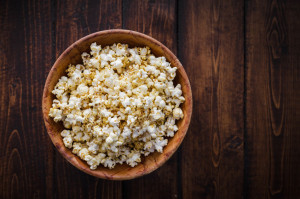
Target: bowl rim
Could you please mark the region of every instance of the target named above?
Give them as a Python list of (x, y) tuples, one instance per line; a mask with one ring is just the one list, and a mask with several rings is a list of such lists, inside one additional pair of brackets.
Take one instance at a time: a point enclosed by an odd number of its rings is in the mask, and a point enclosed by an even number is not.
[[(193, 106), (191, 85), (190, 84), (189, 79), (181, 63), (171, 50), (170, 51), (167, 47), (157, 40), (145, 34), (135, 31), (123, 29), (112, 29), (108, 30), (104, 30), (92, 33), (81, 38), (73, 43), (66, 49), (60, 55), (52, 66), (47, 76), (44, 87), (43, 91), (42, 102), (42, 111), (43, 117), (47, 132), (53, 144), (63, 157), (74, 166), (78, 169), (88, 174), (99, 178), (113, 180), (128, 180), (143, 176), (152, 172), (160, 167), (176, 152), (178, 148), (181, 144), (188, 130), (190, 123), (192, 114)], [(136, 173), (136, 175), (128, 176), (127, 175), (121, 176), (118, 175), (108, 176), (105, 174), (96, 170), (91, 170), (88, 166), (84, 160), (82, 160), (85, 164), (87, 168), (83, 167), (75, 160), (74, 160), (76, 155), (72, 153), (72, 157), (65, 153), (66, 150), (70, 150), (64, 146), (60, 146), (57, 144), (55, 144), (54, 133), (47, 120), (49, 117), (47, 113), (47, 109), (46, 105), (47, 97), (52, 92), (47, 88), (50, 83), (54, 72), (59, 66), (60, 61), (76, 46), (87, 41), (92, 38), (97, 37), (101, 35), (107, 35), (109, 34), (130, 34), (134, 36), (140, 37), (160, 47), (164, 53), (169, 55), (176, 63), (176, 67), (181, 69), (181, 74), (184, 80), (189, 92), (185, 93), (186, 103), (188, 104), (186, 113), (185, 117), (187, 117), (185, 124), (181, 127), (183, 128), (179, 140), (174, 147), (165, 159), (156, 162), (155, 166), (150, 168), (143, 172)]]

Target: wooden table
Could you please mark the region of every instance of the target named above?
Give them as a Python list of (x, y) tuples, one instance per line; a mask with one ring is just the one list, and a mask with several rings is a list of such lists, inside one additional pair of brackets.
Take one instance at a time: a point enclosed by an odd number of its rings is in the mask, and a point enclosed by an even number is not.
[[(1, 0), (0, 5), (0, 93), (0, 130), (0, 198), (147, 198), (151, 199), (162, 198), (299, 198), (300, 192), (300, 75), (300, 1), (296, 0), (193, 0), (169, 0), (153, 1), (123, 0), (98, 1), (94, 0), (40, 1)], [(186, 69), (192, 86), (194, 105), (192, 120), (188, 133), (179, 150), (166, 164), (151, 174), (132, 181), (110, 181), (98, 179), (81, 172), (64, 160), (53, 146), (46, 132), (42, 117), (41, 105), (42, 91), (47, 74), (58, 56), (72, 43), (85, 35), (98, 31), (113, 28), (120, 28), (136, 30), (152, 36), (160, 41), (176, 53)]]

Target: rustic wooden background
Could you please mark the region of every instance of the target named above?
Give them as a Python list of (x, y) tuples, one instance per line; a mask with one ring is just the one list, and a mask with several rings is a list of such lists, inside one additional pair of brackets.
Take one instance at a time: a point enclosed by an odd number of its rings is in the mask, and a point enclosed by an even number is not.
[[(99, 1), (93, 0), (37, 1), (0, 0), (0, 131), (0, 198), (150, 198), (254, 198), (300, 198), (300, 47), (300, 0), (151, 0), (146, 1), (132, 0), (119, 0)], [(48, 72), (58, 56), (72, 43), (85, 35), (98, 31), (113, 28), (120, 28), (136, 30), (152, 36), (163, 43), (178, 55), (186, 70), (192, 86), (194, 105), (192, 120), (188, 133), (179, 150), (166, 164), (150, 175), (129, 181), (110, 181), (98, 179), (81, 172), (64, 160), (53, 146), (46, 132), (42, 117), (41, 102), (43, 86)]]

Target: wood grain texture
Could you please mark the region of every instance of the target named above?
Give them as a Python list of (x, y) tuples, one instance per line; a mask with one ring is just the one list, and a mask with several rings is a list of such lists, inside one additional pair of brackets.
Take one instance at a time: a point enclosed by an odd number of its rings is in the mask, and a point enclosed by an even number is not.
[[(66, 1), (0, 0), (0, 170), (0, 198), (154, 198), (299, 198), (300, 192), (300, 105), (300, 0), (226, 0), (147, 0), (143, 1), (115, 0), (110, 1), (82, 0)], [(148, 176), (125, 182), (115, 182), (97, 179), (80, 171), (67, 162), (54, 148), (44, 127), (41, 107), (42, 91), (47, 74), (58, 56), (73, 42), (90, 33), (110, 28), (124, 28), (140, 31), (152, 36), (163, 43), (178, 55), (189, 76), (193, 91), (194, 107), (191, 125), (180, 151), (161, 168)]]
[(181, 168), (182, 176), (183, 198), (242, 198), (243, 194), (243, 157), (244, 153), (243, 148), (243, 120), (244, 62), (243, 46), (244, 42), (243, 29), (243, 1), (221, 1), (217, 0), (209, 1), (185, 1), (181, 0), (178, 5), (179, 19), (179, 36), (178, 50), (179, 58), (185, 67), (191, 82), (194, 100), (194, 107), (190, 130), (187, 134), (182, 147)]
[[(51, 191), (53, 183), (53, 149), (42, 122), (41, 108), (42, 86), (48, 69), (50, 69), (52, 60), (51, 47), (51, 5), (49, 1), (38, 2), (0, 1), (0, 23), (1, 27), (0, 36), (0, 64), (1, 68), (0, 77), (1, 103), (0, 114), (1, 115), (0, 126), (1, 131), (0, 138), (0, 198), (41, 198), (52, 197)], [(46, 17), (41, 17), (41, 13), (44, 13)]]
[(300, 98), (299, 87), (299, 63), (300, 31), (299, 14), (300, 1), (285, 1), (269, 0), (267, 1), (250, 1), (247, 6), (246, 15), (247, 44), (246, 49), (247, 63), (247, 129), (248, 135), (247, 142), (248, 153), (246, 154), (248, 159), (247, 188), (249, 198), (298, 198), (300, 193), (300, 174), (299, 167), (300, 163), (299, 159), (300, 155), (299, 144), (300, 140), (299, 115), (299, 102)]
[[(123, 28), (141, 32), (153, 37), (168, 47), (173, 53), (177, 54), (177, 42), (176, 26), (177, 22), (176, 17), (176, 1), (164, 0), (155, 1), (123, 0)], [(179, 194), (178, 185), (179, 182), (177, 172), (178, 168), (176, 152), (161, 168), (146, 176), (132, 181), (123, 182), (123, 193), (124, 197), (129, 199), (134, 198), (177, 198)]]
[[(127, 180), (139, 177), (147, 174), (157, 169), (171, 157), (180, 145), (187, 132), (190, 122), (192, 110), (192, 99), (190, 83), (183, 67), (174, 54), (162, 44), (158, 41), (144, 34), (132, 30), (115, 29), (111, 30), (100, 31), (84, 37), (74, 43), (61, 54), (51, 69), (45, 83), (42, 106), (45, 125), (48, 133), (54, 145), (64, 158), (77, 168), (96, 177), (113, 180)], [(146, 157), (142, 157), (142, 162), (135, 167), (131, 167), (127, 164), (117, 165), (112, 169), (106, 168), (100, 165), (97, 169), (91, 170), (89, 165), (74, 154), (73, 154), (71, 150), (65, 147), (60, 133), (64, 129), (63, 124), (54, 122), (53, 118), (49, 117), (49, 112), (55, 98), (55, 97), (51, 92), (65, 71), (69, 64), (77, 64), (82, 62), (82, 53), (90, 51), (90, 45), (95, 42), (103, 47), (108, 45), (112, 45), (116, 43), (125, 43), (131, 46), (148, 46), (153, 54), (157, 56), (165, 56), (172, 66), (177, 68), (177, 73), (175, 82), (180, 84), (185, 101), (181, 106), (184, 115), (183, 119), (179, 120), (177, 123), (178, 130), (174, 136), (175, 137), (170, 138), (162, 153), (153, 153)]]
[[(65, 1), (58, 1), (55, 4), (55, 23), (56, 31), (55, 29), (56, 41), (56, 58), (71, 44), (82, 37), (94, 32), (96, 32), (104, 29), (117, 28), (121, 28), (122, 22), (122, 2), (119, 0), (105, 1), (87, 0), (89, 1), (77, 0), (69, 0)], [(121, 182), (110, 182), (92, 177), (80, 171), (69, 163), (55, 150), (55, 159), (54, 178), (55, 184), (54, 189), (56, 191), (54, 196), (60, 198), (95, 198), (99, 197), (104, 198), (122, 198), (122, 186)]]

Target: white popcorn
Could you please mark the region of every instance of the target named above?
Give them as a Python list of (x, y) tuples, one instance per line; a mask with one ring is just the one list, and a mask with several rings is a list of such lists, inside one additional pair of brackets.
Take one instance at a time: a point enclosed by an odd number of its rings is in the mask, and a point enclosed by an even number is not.
[(81, 84), (77, 87), (77, 91), (79, 95), (84, 95), (88, 93), (89, 89), (88, 87), (83, 84)]
[(179, 108), (175, 108), (173, 111), (173, 117), (178, 120), (179, 119), (183, 118), (184, 115), (183, 114), (182, 110)]
[(76, 69), (73, 73), (71, 77), (72, 77), (72, 80), (77, 81), (81, 79), (81, 76), (82, 74), (80, 70)]
[(164, 115), (165, 116), (163, 112), (159, 109), (157, 109), (156, 107), (152, 109), (152, 113), (149, 115), (151, 116), (153, 120), (157, 120), (164, 119)]
[(81, 100), (83, 99), (79, 98), (75, 97), (77, 96), (71, 96), (69, 100), (69, 102), (68, 106), (71, 108), (80, 108), (81, 106)]
[(101, 110), (100, 113), (103, 117), (109, 117), (113, 115), (111, 112), (104, 108), (104, 109)]
[(51, 117), (53, 117), (55, 122), (61, 121), (62, 119), (62, 110), (58, 109), (50, 108), (49, 115)]
[(173, 80), (176, 74), (176, 67), (172, 67), (165, 57), (155, 57), (148, 47), (142, 48), (138, 47), (130, 48), (123, 44), (115, 44), (103, 47), (92, 42), (90, 54), (82, 53), (83, 64), (69, 65), (66, 71), (67, 75), (61, 77), (52, 92), (56, 96), (48, 115), (53, 118), (55, 122), (62, 121), (65, 128), (61, 133), (64, 145), (88, 164), (91, 169), (96, 169), (100, 164), (112, 169), (117, 163), (121, 164), (125, 163), (133, 167), (140, 163), (142, 155), (147, 156), (155, 151), (162, 152), (168, 141), (167, 137), (173, 137), (178, 129), (175, 121), (184, 117), (180, 106), (185, 100), (183, 96), (180, 83), (174, 88)]
[(90, 61), (91, 65), (98, 69), (100, 65), (100, 64), (99, 60), (98, 60), (94, 58), (90, 59)]
[(166, 80), (166, 74), (164, 73), (160, 73), (160, 75), (157, 79), (162, 82), (165, 82)]
[(63, 137), (67, 137), (71, 135), (70, 132), (70, 130), (63, 130), (61, 133), (62, 138)]
[(123, 99), (125, 100), (121, 102), (124, 107), (126, 107), (130, 105), (131, 103), (130, 98), (126, 97), (128, 98)]
[(87, 148), (82, 148), (78, 153), (79, 157), (82, 159), (86, 160), (87, 156), (88, 156), (89, 152)]
[(95, 41), (94, 43), (92, 43), (90, 47), (91, 49), (91, 54), (95, 56), (98, 55), (101, 49), (101, 47), (100, 45), (98, 46)]
[(162, 148), (166, 145), (167, 145), (168, 140), (166, 139), (161, 138), (163, 137), (158, 137), (157, 139), (156, 137), (155, 144), (155, 148), (158, 152), (162, 152)]
[(160, 108), (164, 108), (166, 104), (164, 100), (161, 100), (163, 99), (159, 96), (156, 96), (155, 103), (155, 105), (159, 106)]
[(125, 112), (126, 113), (128, 114), (132, 112), (130, 107), (126, 107)]
[(114, 117), (109, 117), (108, 120), (110, 125), (113, 126), (118, 126), (120, 121), (118, 120), (116, 116)]
[(141, 48), (140, 51), (140, 55), (142, 56), (146, 56), (148, 50), (146, 49), (148, 48)]
[(166, 87), (164, 83), (160, 82), (156, 82), (154, 85), (157, 90), (160, 91), (161, 91)]
[(147, 129), (150, 134), (154, 134), (156, 131), (156, 126), (154, 125), (150, 125), (150, 127), (149, 125)]
[(63, 138), (64, 145), (68, 148), (72, 148), (72, 144), (73, 140), (71, 136), (68, 136)]
[(140, 153), (139, 153), (135, 151), (131, 152), (128, 156), (128, 160), (127, 158), (126, 163), (130, 165), (132, 167), (136, 166), (138, 162), (141, 162)]
[(128, 127), (124, 127), (123, 131), (121, 135), (124, 139), (129, 138), (132, 133), (130, 129)]
[(107, 139), (106, 137), (106, 141), (105, 139), (106, 143), (111, 144), (113, 141), (113, 139), (110, 135)]
[(175, 88), (172, 93), (173, 98), (174, 96), (178, 98), (182, 95), (181, 86), (179, 83)]
[(92, 153), (94, 154), (98, 154), (97, 153), (99, 149), (99, 145), (95, 143), (91, 143), (87, 145), (89, 145), (89, 146), (88, 150)]
[(117, 59), (116, 61), (112, 62), (111, 61), (112, 68), (117, 70), (119, 72), (117, 73), (121, 73), (123, 71), (121, 70), (124, 64), (122, 63), (121, 59)]
[(118, 57), (119, 56), (125, 55), (126, 51), (125, 47), (126, 48), (128, 48), (124, 46), (120, 44), (121, 45), (118, 44), (116, 49), (116, 53)]
[(130, 125), (132, 125), (136, 120), (138, 118), (131, 115), (129, 115), (127, 120), (127, 124)]
[(78, 154), (79, 152), (82, 148), (82, 144), (78, 142), (75, 142), (73, 145), (73, 150), (71, 151), (75, 154)]

